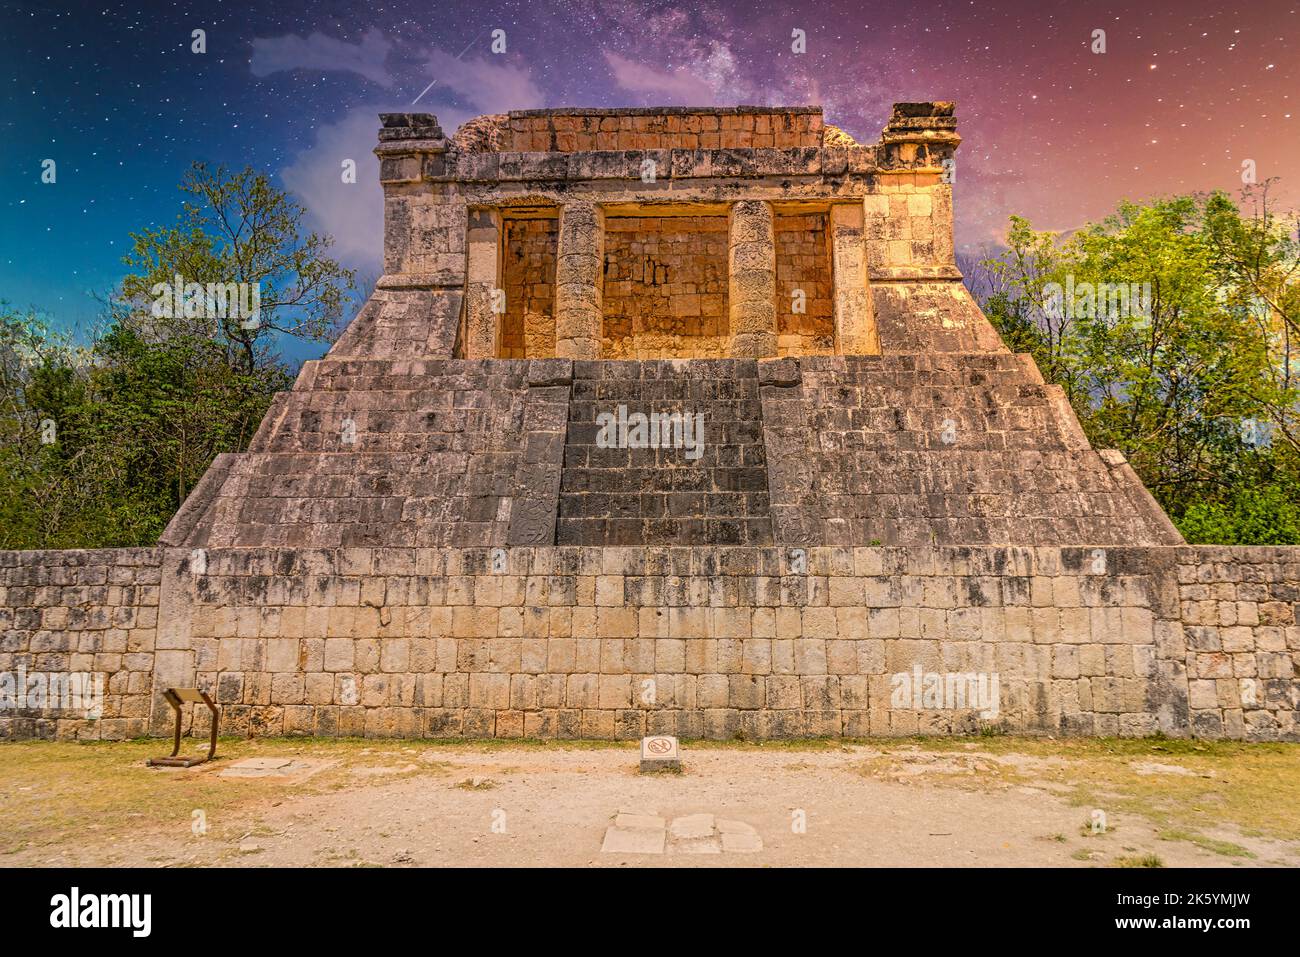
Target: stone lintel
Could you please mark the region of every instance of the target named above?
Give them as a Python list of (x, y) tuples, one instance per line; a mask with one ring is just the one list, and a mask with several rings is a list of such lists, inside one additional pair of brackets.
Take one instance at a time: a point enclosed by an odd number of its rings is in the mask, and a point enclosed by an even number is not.
[(590, 108), (584, 107), (563, 107), (559, 108), (510, 111), (507, 115), (509, 119), (539, 118), (553, 116), (595, 116), (602, 117), (627, 116), (743, 115), (782, 115), (823, 114), (823, 107), (815, 105), (791, 106), (765, 106), (739, 105), (732, 107), (707, 106)]
[(873, 173), (879, 168), (877, 144), (866, 146), (708, 149), (650, 148), (631, 150), (537, 151), (484, 153), (448, 153), (443, 170), (430, 176), (434, 180), (452, 182), (507, 182), (514, 181), (571, 182), (616, 179), (642, 182), (644, 160), (655, 161), (657, 182), (672, 180), (776, 177), (818, 180), (823, 177)]
[(910, 283), (928, 281), (960, 282), (963, 278), (959, 269), (954, 265), (939, 265), (879, 266), (872, 264), (869, 270), (869, 279), (871, 283)]
[(464, 273), (456, 270), (445, 270), (439, 272), (417, 273), (405, 273), (383, 274), (376, 282), (376, 288), (387, 290), (404, 290), (408, 289), (425, 290), (444, 288), (460, 289), (465, 280)]

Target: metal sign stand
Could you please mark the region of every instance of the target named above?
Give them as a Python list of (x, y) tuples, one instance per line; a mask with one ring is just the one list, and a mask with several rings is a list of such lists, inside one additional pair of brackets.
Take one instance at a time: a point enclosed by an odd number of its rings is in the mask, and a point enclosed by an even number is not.
[[(170, 756), (147, 759), (146, 764), (150, 766), (178, 767), (187, 768), (212, 760), (215, 755), (217, 742), (219, 719), (219, 710), (208, 694), (202, 690), (191, 688), (169, 688), (164, 693), (165, 698), (175, 711), (176, 720), (173, 751)], [(204, 703), (212, 713), (211, 732), (209, 754), (204, 758), (178, 757), (182, 731), (182, 703)]]

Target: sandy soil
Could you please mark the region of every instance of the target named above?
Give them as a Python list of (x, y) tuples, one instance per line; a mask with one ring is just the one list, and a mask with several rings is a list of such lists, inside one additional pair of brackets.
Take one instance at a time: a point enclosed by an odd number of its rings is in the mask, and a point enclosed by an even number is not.
[[(370, 747), (296, 754), (308, 766), (287, 778), (237, 778), (221, 776), (239, 757), (197, 769), (139, 771), (216, 789), (225, 799), (210, 809), (176, 806), (132, 811), (129, 829), (78, 827), (76, 832), (12, 848), (0, 858), (5, 865), (198, 866), (784, 866), (1105, 866), (1153, 854), (1166, 866), (1300, 866), (1300, 842), (1246, 835), (1233, 826), (1198, 833), (1248, 851), (1226, 855), (1186, 839), (1167, 839), (1172, 830), (1128, 809), (1080, 806), (1066, 760), (1039, 756), (988, 753), (973, 743), (963, 750), (890, 749), (850, 746), (810, 750), (684, 749), (682, 774), (638, 775), (635, 750), (435, 747), (379, 741)], [(746, 823), (758, 832), (763, 849), (749, 853), (640, 855), (601, 852), (604, 833), (618, 812), (653, 813), (669, 819), (699, 812)], [(1176, 760), (1132, 763), (1139, 775), (1188, 775)], [(1093, 810), (1105, 811), (1106, 831), (1092, 833)], [(206, 830), (194, 826), (199, 810)]]

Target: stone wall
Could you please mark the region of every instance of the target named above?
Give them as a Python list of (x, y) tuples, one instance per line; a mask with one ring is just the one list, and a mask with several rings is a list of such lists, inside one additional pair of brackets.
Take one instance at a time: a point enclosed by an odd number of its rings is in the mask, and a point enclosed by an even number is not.
[(943, 173), (925, 172), (898, 172), (888, 177), (888, 187), (868, 194), (864, 199), (866, 258), (871, 265), (872, 279), (912, 278), (918, 275), (942, 275), (946, 271), (937, 265), (953, 262), (952, 219), (952, 186), (944, 180)]
[(728, 310), (727, 291), (727, 221), (725, 216), (646, 216), (606, 217), (602, 342), (602, 358), (681, 357), (724, 356)]
[[(431, 114), (383, 114), (377, 150), (385, 196), (385, 273), (377, 283), (378, 309), (367, 306), (330, 356), (396, 356), (409, 343), (414, 355), (476, 359), (542, 355), (518, 346), (520, 319), (491, 311), (491, 295), (503, 279), (504, 234), (511, 216), (544, 216), (557, 220), (553, 357), (566, 358), (759, 358), (806, 354), (874, 354), (888, 350), (876, 327), (876, 303), (916, 292), (937, 310), (935, 318), (908, 331), (907, 352), (946, 349), (956, 327), (975, 323), (953, 299), (960, 284), (952, 243), (952, 157), (960, 141), (951, 103), (896, 104), (879, 142), (861, 145), (824, 124), (820, 107), (561, 109), (479, 117), (448, 139)], [(647, 225), (664, 215), (729, 220), (724, 278), (727, 323), (720, 335), (628, 331), (640, 317), (671, 326), (695, 318), (691, 293), (674, 293), (668, 314), (656, 289), (642, 302), (628, 290), (605, 299), (606, 242), (624, 238), (608, 225), (643, 217)], [(803, 242), (787, 237), (785, 271), (818, 286), (813, 308), (832, 312), (795, 314), (778, 288), (773, 213), (817, 215), (823, 210), (828, 221), (809, 230), (828, 233), (826, 277), (819, 263), (791, 263), (810, 256)], [(699, 324), (712, 323), (714, 302), (704, 301)], [(983, 348), (993, 331), (971, 328)]]
[(1178, 618), (1182, 627), (1166, 626), (1162, 631), (1175, 651), (1185, 648), (1192, 731), (1199, 736), (1212, 737), (1300, 740), (1300, 729), (1295, 714), (1300, 705), (1300, 579), (1300, 549), (1201, 547), (1178, 550)]
[(740, 107), (724, 108), (566, 109), (510, 112), (503, 150), (523, 152), (571, 152), (605, 150), (776, 148), (820, 148), (823, 143), (823, 122), (820, 107)]
[(506, 218), (503, 223), (504, 237), (503, 289), (506, 295), (506, 311), (502, 323), (500, 355), (507, 358), (526, 358), (553, 355), (555, 350), (554, 289), (558, 224), (556, 220), (547, 218), (514, 219)]
[[(1, 670), (94, 670), (107, 676), (107, 704), (99, 721), (25, 710), (0, 712), (0, 737), (126, 737), (143, 732), (166, 733), (170, 714), (157, 695), (165, 686), (191, 684), (215, 690), (230, 733), (404, 736), (635, 737), (649, 731), (704, 737), (945, 733), (991, 727), (1035, 733), (1202, 736), (1299, 741), (1300, 550), (1264, 548), (812, 548), (542, 548), (502, 549), (229, 549), (0, 553)], [(997, 675), (997, 713), (901, 695), (899, 675)]]
[[(835, 352), (834, 297), (827, 212), (784, 213), (777, 211), (774, 217), (778, 355), (828, 355)], [(802, 312), (796, 312), (796, 301), (802, 308)]]
[[(161, 549), (108, 549), (56, 551), (0, 551), (0, 738), (122, 739), (141, 735), (147, 732), (151, 705), (160, 596)], [(100, 718), (88, 721), (83, 713), (45, 707), (10, 709), (3, 697), (16, 691), (18, 673), (47, 675), (92, 674), (102, 678), (104, 695)], [(3, 675), (12, 676), (7, 687)]]

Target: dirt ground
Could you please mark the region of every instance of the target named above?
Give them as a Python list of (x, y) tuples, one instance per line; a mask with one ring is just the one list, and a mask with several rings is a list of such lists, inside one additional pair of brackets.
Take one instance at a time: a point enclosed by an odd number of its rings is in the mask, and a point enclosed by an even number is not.
[[(222, 741), (217, 762), (187, 770), (145, 768), (143, 758), (167, 751), (162, 741), (91, 744), (36, 742), (0, 744), (0, 865), (13, 866), (928, 866), (1300, 866), (1300, 746), (1181, 742), (977, 738), (756, 744), (683, 742), (681, 774), (640, 775), (635, 744), (274, 740)], [(663, 827), (686, 815), (713, 815), (718, 824), (752, 828), (762, 848), (695, 854), (670, 838), (662, 854), (601, 851), (606, 832), (619, 813), (661, 817)], [(223, 775), (248, 758), (270, 765), (293, 761), (274, 776)]]

